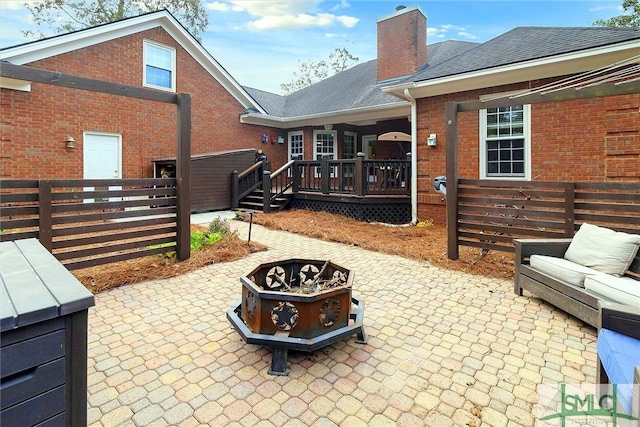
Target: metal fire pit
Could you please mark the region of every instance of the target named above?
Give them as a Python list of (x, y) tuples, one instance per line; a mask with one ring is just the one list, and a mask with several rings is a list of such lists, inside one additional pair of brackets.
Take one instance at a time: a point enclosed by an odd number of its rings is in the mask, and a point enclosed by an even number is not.
[(242, 288), (242, 299), (236, 302), (227, 312), (227, 317), (232, 325), (247, 343), (269, 347), (272, 352), (272, 361), (269, 375), (287, 375), (289, 371), (287, 364), (288, 349), (309, 352), (357, 334), (357, 343), (366, 343), (367, 338), (363, 326), (364, 302), (351, 294), (354, 273), (349, 270), (329, 261), (298, 259), (289, 259), (280, 261), (262, 264), (241, 278)]

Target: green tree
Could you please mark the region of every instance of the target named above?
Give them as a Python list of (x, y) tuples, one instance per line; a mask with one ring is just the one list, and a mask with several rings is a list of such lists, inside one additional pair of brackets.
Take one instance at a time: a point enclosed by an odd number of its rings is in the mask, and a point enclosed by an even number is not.
[(337, 48), (329, 54), (329, 59), (315, 62), (310, 60), (301, 62), (299, 60), (299, 67), (298, 71), (294, 72), (292, 82), (280, 85), (283, 94), (287, 95), (303, 88), (311, 85), (329, 76), (330, 72), (334, 75), (345, 70), (356, 63), (360, 59), (354, 56), (345, 48)]
[(616, 27), (640, 27), (640, 0), (623, 0), (622, 6), (625, 13), (624, 14), (607, 19), (599, 19), (593, 22), (593, 26)]
[[(199, 0), (145, 0), (141, 1), (119, 0), (43, 0), (34, 2), (25, 3), (25, 7), (30, 11), (36, 24), (48, 26), (55, 29), (58, 33), (69, 32), (102, 24), (116, 21), (145, 13), (166, 9), (200, 42), (200, 33), (206, 30), (208, 23), (207, 13)], [(42, 31), (22, 31), (26, 37), (46, 37)]]

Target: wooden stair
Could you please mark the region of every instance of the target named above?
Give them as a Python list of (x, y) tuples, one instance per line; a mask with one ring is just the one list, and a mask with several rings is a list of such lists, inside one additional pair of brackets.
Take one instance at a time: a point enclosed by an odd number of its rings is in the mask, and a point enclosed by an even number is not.
[[(251, 193), (244, 198), (239, 202), (239, 208), (246, 211), (264, 212), (263, 197), (264, 192), (260, 189), (256, 189)], [(281, 196), (271, 201), (270, 208), (270, 212), (277, 212), (284, 209), (288, 206), (290, 202), (289, 198), (285, 196)]]

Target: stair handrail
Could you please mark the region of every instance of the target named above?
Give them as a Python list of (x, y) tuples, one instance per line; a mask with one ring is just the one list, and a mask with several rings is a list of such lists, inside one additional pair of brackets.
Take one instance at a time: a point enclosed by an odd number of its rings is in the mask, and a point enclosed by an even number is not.
[[(270, 200), (273, 200), (280, 196), (288, 189), (293, 185), (293, 177), (294, 171), (292, 167), (295, 164), (296, 160), (291, 160), (285, 164), (277, 170), (270, 175), (271, 182), (276, 181), (275, 193), (271, 194)], [(288, 176), (284, 174), (291, 168), (291, 172)], [(280, 177), (286, 178), (281, 180)]]
[(262, 173), (260, 173), (260, 169), (264, 162), (258, 162), (241, 172), (233, 171), (232, 176), (232, 208), (236, 208), (239, 206), (239, 202), (245, 197), (261, 186), (262, 182)]

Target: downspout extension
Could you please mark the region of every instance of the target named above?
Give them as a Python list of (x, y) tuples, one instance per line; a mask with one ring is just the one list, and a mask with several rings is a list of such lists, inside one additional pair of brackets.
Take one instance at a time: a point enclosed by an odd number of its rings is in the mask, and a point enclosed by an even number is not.
[(417, 213), (417, 104), (415, 99), (410, 93), (409, 89), (405, 87), (404, 92), (405, 97), (410, 101), (411, 105), (411, 211), (412, 223), (415, 224), (418, 222)]

